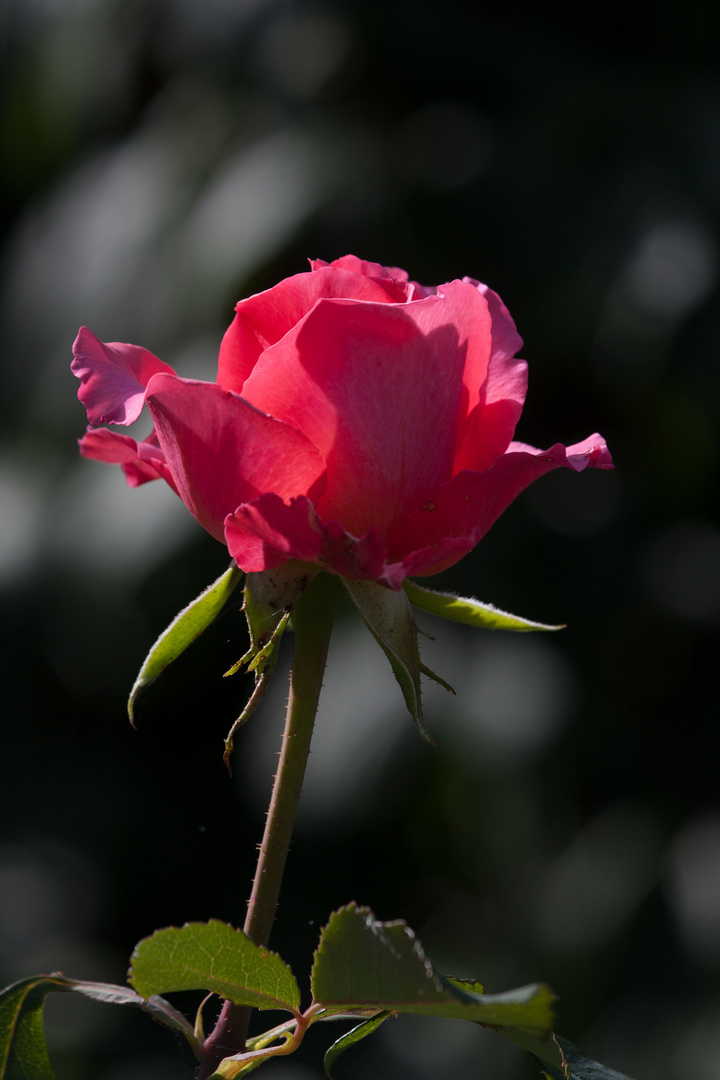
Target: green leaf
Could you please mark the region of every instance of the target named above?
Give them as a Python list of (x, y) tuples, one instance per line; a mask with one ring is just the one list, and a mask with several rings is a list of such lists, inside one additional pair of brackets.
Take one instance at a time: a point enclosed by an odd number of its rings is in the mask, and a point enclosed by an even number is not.
[(184, 990), (209, 990), (239, 1005), (246, 1005), (264, 1009), (282, 1009), (296, 1014), (300, 1003), (299, 989), (290, 968), (274, 953), (265, 948), (254, 945), (243, 932), (217, 920), (206, 923), (189, 923), (180, 928), (169, 928), (158, 931), (138, 944), (133, 952), (129, 981), (144, 999), (156, 994)]
[(322, 933), (312, 972), (313, 1000), (330, 1011), (344, 1011), (357, 1007), (473, 1021), (494, 1028), (513, 1027), (542, 1037), (552, 1029), (554, 996), (547, 986), (534, 985), (495, 995), (478, 993), (477, 984), (442, 977), (434, 968), (412, 930), (402, 921), (383, 923), (377, 921), (370, 910), (352, 904), (334, 913)]
[(403, 582), (405, 591), (412, 604), (436, 616), (459, 623), (494, 630), (506, 630), (519, 632), (540, 631), (553, 631), (564, 629), (564, 625), (550, 625), (532, 621), (504, 612), (490, 604), (484, 604), (472, 598), (465, 598), (424, 588), (407, 579)]
[(56, 1080), (48, 1057), (42, 1021), (43, 1002), (48, 993), (55, 991), (71, 991), (101, 1002), (115, 1004), (131, 1004), (147, 1012), (155, 1019), (183, 1035), (188, 1041), (199, 1060), (201, 1050), (188, 1021), (167, 1002), (157, 996), (145, 1001), (129, 987), (71, 980), (61, 975), (29, 977), (0, 992), (0, 1080)]
[(198, 1058), (201, 1056), (200, 1042), (196, 1037), (192, 1026), (184, 1015), (175, 1009), (168, 1001), (157, 995), (153, 995), (146, 1000), (128, 986), (70, 980), (66, 980), (67, 989), (103, 1003), (125, 1005), (132, 1005), (139, 1008), (153, 1019), (186, 1038)]
[(511, 1030), (500, 1030), (502, 1034), (529, 1052), (543, 1068), (549, 1080), (631, 1080), (631, 1078), (588, 1058), (572, 1043), (556, 1035), (549, 1038), (539, 1038), (531, 1033)]
[(443, 976), (444, 981), (460, 991), (463, 992), (478, 994), (485, 994), (485, 987), (481, 982), (474, 980), (468, 980), (447, 976)]
[(24, 980), (9, 987), (0, 994), (0, 1080), (56, 1080), (48, 1057), (42, 1021), (42, 1013), (45, 997), (49, 991), (56, 989), (52, 980), (45, 977), (37, 977)]
[(356, 1026), (333, 1043), (326, 1053), (324, 1059), (324, 1071), (329, 1080), (333, 1080), (330, 1070), (340, 1054), (374, 1032), (391, 1014), (387, 1012), (380, 1012), (375, 1016)]
[(551, 1080), (569, 1080), (569, 1074), (564, 1070), (567, 1064), (558, 1044), (557, 1037), (551, 1033), (544, 1033), (538, 1037), (536, 1033), (511, 1029), (500, 1030), (501, 1034), (527, 1051), (545, 1068), (551, 1065)]
[(588, 1058), (570, 1042), (556, 1036), (556, 1040), (565, 1056), (571, 1080), (631, 1080), (631, 1078)]
[(546, 1044), (539, 1049), (526, 1046), (542, 1066), (549, 1065), (548, 1076), (553, 1080), (631, 1080), (631, 1078), (587, 1057), (575, 1046), (566, 1040), (554, 1035), (553, 1046)]
[(586, 1057), (578, 1048), (568, 1041), (556, 1035), (555, 1039), (565, 1056), (572, 1080), (631, 1080), (631, 1078)]
[(408, 711), (423, 735), (430, 741), (425, 729), (422, 713), (420, 677), (422, 668), (417, 639), (417, 631), (408, 599), (405, 592), (392, 590), (373, 581), (354, 581), (342, 579), (350, 596), (358, 608), (366, 624), (382, 648), (389, 660), (394, 674), (401, 688)]
[(180, 656), (213, 621), (222, 609), (243, 575), (233, 562), (230, 568), (177, 615), (151, 648), (142, 666), (131, 691), (128, 703), (129, 720), (134, 724), (134, 705), (138, 693), (157, 678), (166, 667)]

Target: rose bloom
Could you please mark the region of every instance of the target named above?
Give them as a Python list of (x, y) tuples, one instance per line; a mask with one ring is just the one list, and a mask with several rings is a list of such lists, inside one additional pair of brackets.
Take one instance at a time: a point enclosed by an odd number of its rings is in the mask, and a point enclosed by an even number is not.
[[(311, 268), (237, 304), (235, 318), (222, 340), (216, 384), (177, 377), (172, 368), (141, 346), (101, 342), (84, 327), (76, 338), (72, 368), (81, 381), (79, 393), (91, 425), (79, 444), (83, 456), (122, 466), (131, 487), (161, 477), (174, 489), (203, 527), (223, 543), (244, 572), (259, 572), (295, 560), (312, 563), (350, 579), (369, 579), (399, 590), (406, 575), (429, 576), (454, 564), (474, 547), (506, 507), (528, 484), (555, 468), (613, 467), (604, 439), (596, 434), (573, 446), (540, 450), (512, 440), (526, 394), (527, 364), (514, 356), (522, 343), (509, 312), (491, 289), (467, 277), (432, 289), (410, 281), (406, 272), (347, 256), (330, 264), (312, 260)], [(138, 418), (147, 404), (155, 428), (144, 442), (100, 426), (106, 423), (128, 425)]]

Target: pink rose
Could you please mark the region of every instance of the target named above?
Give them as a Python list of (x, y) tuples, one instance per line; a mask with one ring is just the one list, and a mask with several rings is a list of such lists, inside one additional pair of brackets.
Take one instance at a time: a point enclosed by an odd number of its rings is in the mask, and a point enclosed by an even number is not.
[[(121, 465), (131, 486), (161, 477), (172, 486), (205, 529), (226, 545), (242, 570), (255, 573), (295, 560), (314, 563), (352, 580), (372, 579), (399, 590), (406, 575), (427, 576), (451, 566), (474, 547), (510, 502), (532, 481), (559, 466), (611, 468), (612, 462), (604, 440), (597, 434), (568, 449), (557, 443), (545, 452), (512, 440), (526, 394), (527, 364), (514, 356), (522, 344), (509, 313), (495, 293), (469, 277), (430, 289), (409, 281), (406, 272), (347, 256), (329, 264), (314, 260), (311, 271), (286, 279), (268, 291), (240, 301), (220, 349), (217, 384), (179, 378), (168, 365), (140, 346), (101, 342), (84, 327), (75, 341), (73, 366), (91, 427), (79, 443), (84, 456)], [(105, 423), (127, 425), (137, 419), (146, 403), (154, 421), (154, 430), (144, 442), (99, 426)]]

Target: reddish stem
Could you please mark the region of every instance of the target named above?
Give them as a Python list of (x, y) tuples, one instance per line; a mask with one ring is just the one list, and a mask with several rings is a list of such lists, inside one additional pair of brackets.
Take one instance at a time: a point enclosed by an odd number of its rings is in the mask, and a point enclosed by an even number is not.
[[(279, 765), (274, 784), (244, 928), (245, 933), (256, 945), (267, 945), (275, 915), (285, 865), (306, 768), (333, 623), (342, 594), (342, 588), (338, 577), (322, 572), (314, 580), (293, 609), (295, 640), (289, 699)], [(223, 1058), (244, 1051), (252, 1009), (226, 1001), (214, 1028), (203, 1044), (203, 1061), (198, 1072), (198, 1080), (208, 1080)]]

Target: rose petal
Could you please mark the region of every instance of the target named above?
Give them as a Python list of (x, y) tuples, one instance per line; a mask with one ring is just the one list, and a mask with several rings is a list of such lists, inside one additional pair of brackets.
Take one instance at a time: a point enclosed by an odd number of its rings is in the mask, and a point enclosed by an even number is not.
[[(611, 455), (604, 438), (599, 433), (595, 433), (581, 442), (566, 448), (566, 461), (560, 464), (566, 464), (578, 472), (582, 471), (589, 466), (602, 469), (610, 469), (614, 468)], [(543, 451), (523, 443), (515, 441), (510, 444), (508, 449), (510, 453), (522, 452), (537, 456), (549, 453), (557, 448), (558, 443), (549, 451)]]
[(380, 579), (391, 588), (400, 589), (406, 577), (434, 575), (452, 566), (472, 550), (482, 537), (482, 530), (478, 529), (463, 537), (448, 538), (409, 554), (401, 561), (386, 564)]
[(82, 382), (77, 396), (85, 406), (90, 424), (96, 427), (104, 423), (131, 424), (139, 417), (144, 404), (146, 386), (154, 374), (162, 372), (174, 375), (173, 369), (145, 348), (119, 342), (103, 343), (87, 327), (81, 327), (73, 346), (74, 359), (71, 364), (71, 370)]
[(527, 390), (527, 365), (525, 361), (506, 357), (497, 353), (490, 357), (485, 381), (480, 391), (479, 402), (470, 413), (463, 427), (453, 465), (453, 474), (465, 470), (481, 471), (488, 470), (498, 456), (507, 450), (521, 414)]
[(154, 432), (144, 441), (138, 442), (132, 437), (103, 428), (89, 428), (86, 434), (79, 441), (81, 456), (111, 464), (121, 464), (128, 484), (132, 488), (155, 479), (163, 479), (177, 492), (176, 486), (158, 443)]
[(263, 351), (283, 338), (313, 307), (319, 298), (350, 297), (354, 299), (388, 303), (405, 297), (389, 282), (380, 282), (348, 270), (323, 267), (314, 272), (299, 274), (282, 281), (271, 289), (237, 303), (235, 318), (224, 335), (219, 354), (218, 384), (241, 394), (245, 382)]
[(374, 529), (360, 539), (352, 538), (338, 522), (321, 523), (309, 499), (300, 496), (285, 502), (275, 494), (267, 493), (252, 502), (241, 505), (225, 519), (225, 537), (230, 553), (245, 572), (257, 572), (275, 567), (290, 559), (320, 564), (325, 568), (350, 579), (378, 579), (383, 572), (386, 550)]
[(324, 487), (324, 460), (305, 435), (284, 423), (262, 413), (233, 393), (215, 384), (156, 375), (148, 388), (147, 403), (154, 420), (159, 441), (181, 497), (198, 521), (217, 539), (224, 541), (223, 521), (241, 503), (250, 502), (268, 490), (285, 499), (301, 494), (316, 498)]
[(509, 314), (497, 295), (473, 279), (466, 278), (438, 287), (437, 294), (453, 299), (457, 319), (468, 339), (468, 353), (463, 380), (465, 396), (458, 425), (453, 475), (465, 469), (484, 470), (507, 448), (522, 410), (527, 389), (527, 367), (524, 361), (512, 358), (522, 344)]
[(376, 528), (372, 527), (364, 536), (358, 539), (353, 537), (337, 522), (328, 522), (323, 525), (323, 544), (318, 560), (326, 568), (351, 580), (375, 580), (381, 577), (384, 570), (387, 554), (385, 546), (380, 539)]
[(247, 574), (274, 568), (291, 559), (307, 562), (317, 562), (323, 539), (318, 520), (311, 502), (305, 497), (291, 498), (287, 504), (276, 494), (266, 493), (253, 501), (238, 506), (235, 511), (227, 516), (224, 523), (224, 535), (230, 554)]
[[(490, 469), (484, 472), (463, 471), (439, 489), (428, 504), (408, 517), (407, 521), (393, 530), (388, 544), (390, 559), (413, 567), (406, 572), (428, 576), (452, 565), (478, 542), (504, 510), (528, 485), (549, 471), (564, 466), (580, 471), (586, 467), (612, 468), (612, 461), (604, 440), (596, 434), (578, 444), (567, 448), (558, 443), (546, 451), (513, 443), (509, 452), (498, 458)], [(450, 541), (465, 541), (454, 553), (452, 545), (444, 547)]]
[(452, 473), (456, 423), (466, 348), (458, 339), (452, 304), (441, 297), (430, 297), (408, 306), (382, 305), (339, 300), (320, 300), (302, 323), (262, 356), (245, 386), (245, 395), (253, 404), (303, 431), (328, 461), (328, 488), (317, 508), (323, 520), (340, 520), (349, 533), (362, 537), (374, 524), (383, 539), (393, 525), (426, 500)]
[[(347, 271), (385, 282), (394, 282), (404, 284), (408, 282), (409, 273), (397, 267), (385, 267), (378, 263), (363, 260), (353, 255), (347, 255), (328, 263), (323, 260), (310, 260), (311, 268), (314, 272), (324, 267), (331, 267)], [(404, 296), (404, 290), (399, 295)]]
[(515, 324), (507, 308), (497, 293), (484, 284), (469, 277), (463, 277), (463, 282), (473, 285), (484, 297), (488, 304), (492, 322), (492, 340), (491, 357), (496, 358), (509, 359), (517, 354), (523, 344), (522, 339), (517, 332)]

